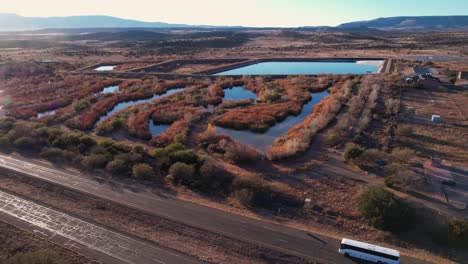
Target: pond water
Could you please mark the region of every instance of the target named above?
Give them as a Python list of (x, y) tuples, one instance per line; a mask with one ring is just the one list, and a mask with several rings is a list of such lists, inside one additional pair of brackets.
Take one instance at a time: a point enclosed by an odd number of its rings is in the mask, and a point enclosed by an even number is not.
[(93, 69), (96, 71), (110, 71), (115, 70), (113, 69), (117, 66), (100, 66), (100, 67)]
[(121, 92), (119, 90), (119, 86), (108, 86), (110, 87), (105, 87), (101, 92), (102, 94), (111, 93), (117, 93)]
[(55, 110), (51, 110), (49, 111), (38, 113), (37, 118), (42, 118), (42, 117), (55, 115), (56, 111)]
[(247, 130), (236, 130), (224, 128), (217, 126), (216, 129), (217, 133), (225, 134), (229, 135), (232, 139), (236, 140), (242, 143), (253, 147), (264, 152), (266, 151), (267, 147), (271, 145), (277, 137), (284, 135), (289, 129), (302, 122), (311, 112), (312, 108), (324, 98), (328, 95), (328, 91), (324, 91), (319, 93), (312, 93), (312, 100), (305, 104), (302, 109), (300, 114), (296, 116), (289, 116), (284, 120), (275, 124), (273, 127), (269, 128), (266, 132), (262, 133), (258, 133)]
[(223, 102), (225, 102), (229, 100), (237, 100), (248, 99), (252, 99), (256, 100), (258, 97), (255, 93), (247, 89), (243, 86), (234, 86), (234, 87), (226, 89), (224, 89), (224, 93)]
[(284, 75), (307, 74), (318, 74), (322, 73), (335, 74), (358, 74), (375, 73), (383, 62), (384, 61), (368, 61), (360, 60), (362, 61), (348, 62), (263, 62), (226, 71), (215, 74), (216, 75)]
[(153, 137), (154, 137), (166, 131), (170, 126), (171, 125), (165, 124), (157, 124), (153, 121), (155, 120), (150, 119), (149, 122), (149, 129), (152, 136)]
[(144, 99), (130, 101), (124, 102), (119, 103), (113, 107), (113, 109), (106, 114), (100, 117), (96, 124), (95, 123), (95, 127), (97, 126), (112, 115), (117, 112), (126, 108), (137, 104), (148, 103), (156, 99), (164, 97), (184, 90), (186, 88), (175, 88), (177, 89), (173, 89), (169, 90), (162, 94), (154, 94), (152, 97)]

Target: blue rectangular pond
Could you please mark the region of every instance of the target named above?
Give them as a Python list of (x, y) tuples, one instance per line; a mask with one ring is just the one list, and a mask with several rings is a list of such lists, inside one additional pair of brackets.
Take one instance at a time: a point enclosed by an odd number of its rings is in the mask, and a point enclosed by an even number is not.
[(356, 61), (336, 62), (273, 62), (262, 62), (226, 71), (214, 74), (217, 75), (302, 75), (319, 74), (323, 73), (328, 74), (359, 74), (376, 73), (384, 61), (376, 60), (369, 61), (361, 60)]

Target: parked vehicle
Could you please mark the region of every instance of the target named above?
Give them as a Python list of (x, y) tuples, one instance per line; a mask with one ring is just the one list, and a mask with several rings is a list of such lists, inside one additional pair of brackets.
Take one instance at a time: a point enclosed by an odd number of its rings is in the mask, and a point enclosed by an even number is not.
[(396, 250), (378, 246), (370, 244), (349, 239), (343, 238), (340, 246), (339, 253), (344, 255), (348, 257), (352, 257), (361, 259), (376, 263), (383, 264), (400, 264), (400, 252)]

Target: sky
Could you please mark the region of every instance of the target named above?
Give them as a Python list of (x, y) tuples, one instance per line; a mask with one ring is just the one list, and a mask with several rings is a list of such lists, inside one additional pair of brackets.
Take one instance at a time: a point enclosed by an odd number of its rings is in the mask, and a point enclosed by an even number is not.
[(324, 25), (333, 26), (347, 22), (372, 19), (380, 17), (403, 16), (452, 15), (468, 15), (468, 0), (462, 0), (323, 0), (0, 0), (0, 13), (15, 13), (22, 16), (37, 17), (84, 15), (106, 15), (129, 19), (152, 22), (161, 22), (197, 25), (254, 26), (294, 27), (299, 26), (319, 26)]

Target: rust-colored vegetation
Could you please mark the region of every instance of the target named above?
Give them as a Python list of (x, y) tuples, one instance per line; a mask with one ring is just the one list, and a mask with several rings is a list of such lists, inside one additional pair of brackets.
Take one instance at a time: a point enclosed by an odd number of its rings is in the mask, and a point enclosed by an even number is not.
[[(32, 117), (36, 117), (38, 113), (57, 109), (65, 107), (73, 103), (100, 91), (104, 88), (108, 86), (118, 85), (121, 80), (88, 76), (70, 76), (64, 77), (50, 73), (48, 74), (39, 74), (20, 78), (14, 77), (3, 81), (0, 88), (5, 90), (9, 94), (11, 103), (7, 106), (12, 116), (18, 118), (27, 119)], [(12, 87), (19, 87), (22, 89), (12, 89)]]
[[(220, 104), (224, 95), (223, 89), (238, 85), (243, 85), (244, 81), (235, 81), (223, 78), (213, 83), (208, 80), (200, 82), (191, 82), (192, 85), (184, 90), (175, 94), (158, 99), (148, 104), (140, 104), (123, 110), (115, 114), (100, 125), (97, 130), (99, 134), (105, 134), (120, 128), (125, 128), (130, 135), (142, 139), (151, 139), (151, 134), (149, 130), (148, 124), (151, 119), (157, 124), (172, 124), (167, 130), (153, 139), (152, 143), (158, 146), (163, 146), (176, 141), (184, 141), (188, 135), (190, 128), (202, 115), (207, 113), (206, 107)], [(180, 83), (176, 84), (168, 84), (160, 85), (169, 88), (180, 87)], [(108, 100), (112, 100), (110, 96)]]
[(249, 146), (244, 145), (239, 142), (232, 140), (229, 136), (222, 134), (216, 133), (216, 128), (213, 124), (209, 124), (206, 130), (198, 135), (197, 142), (200, 146), (207, 150), (210, 155), (221, 158), (233, 163), (238, 162), (247, 162), (256, 160), (260, 158), (260, 153), (256, 149)]
[(185, 87), (188, 83), (187, 82), (173, 81), (160, 84), (158, 80), (149, 79), (144, 81), (136, 80), (129, 80), (125, 81), (119, 86), (123, 92), (121, 93), (110, 95), (104, 95), (102, 99), (96, 103), (87, 111), (77, 117), (73, 122), (69, 122), (70, 126), (84, 130), (91, 129), (101, 116), (105, 115), (108, 112), (118, 103), (148, 98), (156, 94), (162, 93), (170, 89), (181, 87)]
[(342, 106), (348, 99), (351, 95), (353, 85), (351, 80), (339, 82), (329, 89), (330, 95), (325, 98), (313, 108), (312, 113), (301, 123), (290, 129), (283, 137), (276, 139), (273, 145), (267, 150), (267, 158), (274, 160), (282, 159), (293, 156), (305, 151), (309, 146), (313, 138), (318, 131), (326, 127), (335, 117), (340, 110)]
[(277, 122), (282, 120), (291, 115), (295, 115), (299, 114), (303, 106), (310, 98), (310, 93), (326, 89), (329, 85), (329, 81), (321, 82), (320, 80), (303, 76), (284, 79), (273, 80), (263, 77), (251, 78), (246, 81), (246, 87), (251, 90), (256, 92), (259, 96), (256, 106), (240, 109), (235, 109), (228, 112), (216, 119), (214, 124), (218, 126), (240, 130), (247, 129), (252, 131), (261, 132), (266, 130)]

